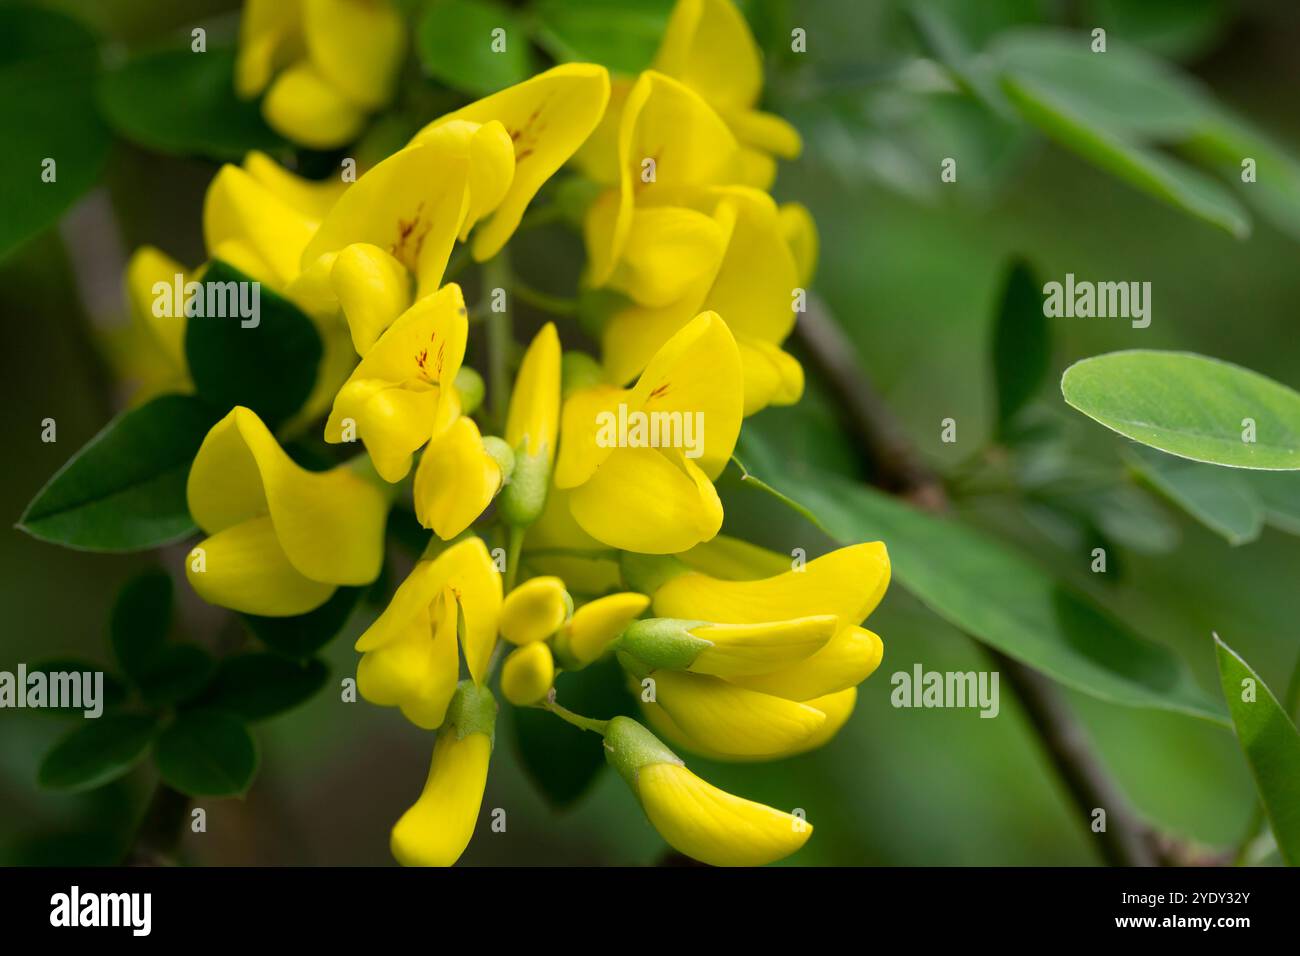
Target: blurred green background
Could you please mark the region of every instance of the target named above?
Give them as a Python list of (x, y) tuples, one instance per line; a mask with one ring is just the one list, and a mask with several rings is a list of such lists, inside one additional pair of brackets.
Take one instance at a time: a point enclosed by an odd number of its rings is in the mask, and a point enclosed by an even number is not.
[[(815, 287), (853, 339), (864, 366), (927, 459), (946, 472), (986, 446), (996, 423), (989, 338), (1008, 262), (1025, 257), (1043, 278), (1081, 277), (1151, 281), (1155, 321), (1139, 332), (1120, 320), (1056, 320), (1052, 370), (1034, 411), (1091, 459), (1117, 468), (1119, 440), (1064, 408), (1055, 384), (1062, 369), (1079, 358), (1118, 348), (1179, 348), (1215, 355), (1300, 386), (1300, 350), (1294, 347), (1300, 288), (1300, 244), (1259, 221), (1243, 242), (1153, 200), (1066, 152), (951, 95), (907, 88), (923, 50), (905, 3), (868, 0), (755, 1), (745, 7), (770, 58), (766, 104), (798, 125), (807, 140), (803, 159), (783, 166), (775, 193), (811, 208), (823, 240)], [(921, 662), (927, 670), (989, 669), (983, 650), (894, 586), (868, 624), (886, 640), (884, 665), (860, 688), (858, 710), (833, 743), (814, 754), (766, 765), (691, 765), (718, 786), (781, 807), (802, 806), (818, 832), (792, 864), (1092, 864), (1098, 861), (1087, 826), (1070, 803), (1005, 683), (1000, 718), (982, 721), (975, 710), (897, 710), (889, 705), (889, 674)], [(215, 163), (165, 157), (117, 142), (110, 157), (105, 188), (90, 194), (68, 219), (0, 262), (0, 302), (11, 343), (0, 355), (5, 385), (3, 503), (11, 522), (50, 475), (108, 420), (120, 400), (97, 356), (91, 329), (121, 312), (117, 268), (133, 247), (152, 242), (186, 263), (202, 259), (200, 203)], [(185, 860), (208, 864), (389, 864), (387, 829), (417, 795), (428, 766), (431, 738), (383, 708), (340, 704), (332, 688), (356, 666), (351, 641), (374, 610), (367, 608), (325, 652), (333, 680), (311, 703), (257, 728), (263, 768), (246, 800), (207, 800), (208, 832), (185, 837)], [(1225, 636), (1280, 694), (1300, 649), (1294, 597), (1300, 540), (1272, 531), (1237, 549), (1163, 504), (1146, 520), (1177, 545), (1162, 551), (1110, 541), (1116, 571), (1099, 584), (1086, 565), (1091, 544), (1064, 545), (1024, 496), (996, 488), (957, 496), (959, 514), (1048, 563), (1149, 637), (1174, 647), (1217, 698), (1211, 629)], [(1098, 25), (1176, 60), (1295, 154), (1300, 153), (1300, 4), (1218, 0), (991, 1), (966, 4), (972, 35), (985, 38), (1018, 21)], [(1091, 739), (1136, 809), (1165, 831), (1219, 849), (1242, 838), (1255, 801), (1249, 774), (1230, 731), (1181, 716), (1121, 708), (1070, 694)], [(28, 711), (0, 712), (0, 860), (114, 860), (154, 783), (147, 768), (92, 794), (66, 797), (35, 787), (38, 760), (65, 728), (62, 720)], [(121, 583), (158, 556), (122, 557), (64, 551), (13, 531), (0, 538), (3, 621), (0, 670), (62, 654), (106, 661), (106, 616)], [(666, 850), (619, 779), (606, 772), (583, 798), (562, 813), (551, 810), (530, 784), (502, 732), (483, 805), (508, 812), (505, 834), (482, 826), (462, 860), (468, 864), (647, 864)], [(85, 19), (127, 49), (186, 34), (195, 21), (233, 32), (235, 2), (61, 1), (52, 4)], [(802, 407), (761, 413), (752, 426), (773, 443), (826, 467), (856, 475), (856, 455), (836, 431), (834, 413), (814, 384)], [(939, 188), (938, 161), (960, 155), (963, 189)], [(807, 56), (788, 54), (791, 25), (808, 30)], [(939, 422), (950, 415), (960, 423), (956, 445), (940, 442)], [(58, 420), (58, 444), (40, 443), (40, 421)]]

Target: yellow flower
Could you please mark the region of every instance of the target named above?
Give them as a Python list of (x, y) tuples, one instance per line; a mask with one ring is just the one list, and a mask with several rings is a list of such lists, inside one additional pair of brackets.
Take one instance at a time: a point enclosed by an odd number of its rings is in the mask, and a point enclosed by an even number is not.
[(573, 603), (561, 579), (547, 576), (531, 578), (507, 594), (502, 610), (500, 628), (502, 636), (510, 642), (520, 646), (547, 639), (557, 632), (572, 614)]
[(775, 174), (775, 165), (768, 153), (787, 159), (797, 158), (802, 147), (798, 132), (782, 118), (756, 110), (763, 82), (761, 55), (742, 14), (730, 0), (678, 0), (652, 67), (687, 84), (718, 111), (747, 152), (743, 163), (752, 170), (749, 181), (761, 188), (768, 188)]
[[(653, 357), (633, 389), (625, 390), (606, 385), (574, 391), (565, 402), (560, 453), (555, 472), (556, 488), (568, 489), (571, 515), (584, 532), (611, 547), (644, 553), (669, 554), (686, 550), (715, 536), (721, 526), (722, 508), (712, 482), (726, 466), (738, 437), (742, 408), (740, 360), (732, 334), (717, 314), (703, 313), (667, 341)], [(668, 442), (652, 441), (649, 428), (668, 433)], [(634, 422), (623, 436), (620, 423)]]
[(386, 329), (412, 304), (410, 276), (403, 265), (382, 249), (370, 243), (355, 243), (345, 247), (332, 259), (329, 269), (330, 289), (338, 302), (338, 307), (347, 323), (352, 343), (358, 355), (365, 356)]
[(390, 326), (360, 362), (337, 395), (324, 431), (326, 442), (337, 443), (359, 437), (365, 445), (377, 472), (387, 481), (396, 482), (409, 472), (412, 454), (432, 438), (446, 432), (460, 415), (460, 404), (452, 384), (463, 360), (468, 332), (467, 314), (460, 288), (452, 283), (433, 295), (418, 300)]
[(203, 213), (204, 238), (209, 257), (227, 262), (253, 279), (266, 283), (276, 290), (284, 289), (299, 275), (301, 254), (320, 223), (289, 203), (270, 186), (241, 167), (227, 164), (220, 169), (206, 192)]
[(502, 123), (513, 145), (514, 174), (490, 221), (476, 233), (471, 249), (475, 260), (483, 261), (492, 257), (506, 244), (541, 185), (567, 161), (589, 136), (604, 112), (609, 95), (608, 71), (595, 64), (574, 63), (557, 66), (537, 76), (468, 105), (429, 124), (414, 137), (411, 144), (419, 144), (445, 124), (455, 122), (481, 124)]
[(402, 16), (388, 0), (248, 0), (241, 26), (239, 48), (235, 69), (236, 92), (248, 100), (266, 91), (263, 112), (270, 126), (289, 139), (312, 148), (327, 149), (349, 142), (360, 132), (367, 115), (391, 99), (407, 41)]
[(516, 706), (528, 706), (546, 697), (552, 686), (556, 674), (551, 648), (540, 640), (517, 648), (505, 660), (502, 671), (501, 688), (507, 699)]
[(480, 810), (494, 737), (496, 702), (487, 689), (466, 681), (458, 687), (449, 711), (447, 724), (438, 734), (428, 777), (420, 797), (402, 816), (393, 827), (390, 844), (394, 858), (404, 866), (451, 866), (460, 857), (472, 837)]
[(410, 721), (429, 730), (441, 726), (458, 684), (458, 642), (474, 682), (484, 682), (502, 610), (502, 582), (481, 539), (470, 536), (433, 558), (420, 560), (377, 620), (358, 639), (354, 648), (364, 655), (358, 667), (358, 689), (367, 700), (382, 706), (398, 706)]
[(555, 643), (556, 653), (568, 669), (579, 669), (599, 659), (608, 648), (649, 605), (650, 599), (645, 595), (633, 592), (621, 592), (604, 596), (579, 607), (556, 636)]
[(638, 621), (625, 629), (619, 648), (653, 668), (666, 668), (726, 678), (766, 674), (805, 659), (820, 650), (835, 633), (838, 621), (832, 614), (791, 620), (748, 624), (722, 624), (661, 618)]
[(182, 291), (191, 278), (182, 265), (152, 246), (145, 246), (136, 250), (128, 262), (124, 278), (129, 324), (111, 331), (107, 344), (110, 359), (119, 376), (140, 383), (132, 397), (133, 403), (141, 403), (157, 395), (170, 392), (193, 392), (193, 387), (184, 350), (184, 341), (187, 319), (182, 309), (156, 309), (160, 283), (173, 291), (179, 275)]
[(462, 415), (444, 432), (431, 440), (422, 454), (414, 481), (414, 498), (417, 517), (422, 526), (433, 529), (440, 538), (448, 541), (462, 532), (484, 512), (501, 487), (503, 477), (501, 467), (488, 451), (477, 426), (471, 418)]
[(780, 860), (801, 848), (811, 835), (812, 826), (798, 816), (729, 794), (700, 779), (683, 765), (682, 761), (641, 725), (627, 718), (617, 717), (610, 721), (605, 734), (606, 759), (620, 772), (637, 797), (652, 825), (670, 845), (685, 855), (714, 866), (759, 866)]
[(878, 636), (858, 626), (882, 599), (890, 578), (889, 558), (883, 542), (847, 546), (815, 559), (802, 568), (759, 580), (725, 580), (692, 571), (673, 578), (656, 591), (653, 601), (655, 615), (732, 624), (759, 624), (815, 614), (835, 617), (835, 633), (817, 652), (764, 674), (738, 674), (728, 678), (729, 682), (744, 689), (795, 701), (806, 701), (855, 686), (872, 673), (880, 662), (884, 648)]
[(532, 341), (522, 361), (511, 396), (505, 430), (505, 440), (514, 453), (515, 467), (501, 501), (502, 515), (509, 524), (519, 527), (531, 525), (543, 510), (556, 451), (560, 412), (561, 380), (561, 349), (555, 326), (548, 322)]
[[(803, 369), (779, 347), (792, 331), (796, 317), (796, 290), (804, 288), (815, 256), (816, 238), (809, 215), (799, 206), (778, 207), (766, 194), (747, 187), (716, 187), (678, 192), (675, 206), (645, 211), (665, 220), (677, 218), (677, 228), (645, 229), (638, 213), (624, 255), (628, 260), (638, 257), (647, 262), (682, 260), (676, 274), (690, 279), (671, 291), (677, 297), (661, 302), (626, 280), (643, 276), (650, 267), (621, 266), (611, 281), (634, 300), (609, 318), (602, 333), (602, 353), (607, 375), (620, 383), (640, 371), (657, 348), (699, 311), (715, 311), (725, 319), (736, 338), (744, 371), (745, 415), (749, 415), (770, 404), (793, 404), (803, 391)], [(703, 236), (704, 225), (716, 234), (717, 250), (696, 249), (677, 235), (690, 227)]]
[(208, 535), (187, 560), (187, 575), (196, 592), (208, 602), (246, 613), (268, 616), (290, 616), (306, 613), (326, 602), (339, 585), (362, 585), (373, 581), (380, 571), (387, 500), (383, 492), (345, 465), (326, 472), (307, 472), (292, 461), (255, 413), (238, 406), (210, 430), (192, 463), (187, 486), (188, 507), (195, 521)]

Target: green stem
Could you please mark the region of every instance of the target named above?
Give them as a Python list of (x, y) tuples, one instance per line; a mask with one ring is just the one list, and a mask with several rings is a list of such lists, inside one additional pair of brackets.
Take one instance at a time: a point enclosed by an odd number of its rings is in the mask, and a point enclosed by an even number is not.
[(566, 317), (577, 315), (577, 302), (570, 299), (542, 292), (517, 281), (514, 286), (514, 293), (519, 300), (535, 308), (557, 316)]
[(506, 310), (499, 312), (489, 309), (486, 314), (490, 412), (498, 430), (503, 432), (509, 405), (510, 384), (508, 368), (513, 337), (509, 306), (509, 298), (511, 287), (511, 271), (507, 252), (503, 250), (483, 266), (484, 296), (490, 301), (493, 295), (493, 290), (498, 288), (506, 290)]
[(519, 526), (511, 526), (509, 532), (505, 580), (505, 592), (508, 593), (514, 589), (518, 576), (518, 571), (526, 528)]
[(606, 733), (609, 721), (583, 717), (563, 707), (553, 700), (548, 700), (538, 706), (554, 714), (579, 729), (596, 733), (602, 736)]

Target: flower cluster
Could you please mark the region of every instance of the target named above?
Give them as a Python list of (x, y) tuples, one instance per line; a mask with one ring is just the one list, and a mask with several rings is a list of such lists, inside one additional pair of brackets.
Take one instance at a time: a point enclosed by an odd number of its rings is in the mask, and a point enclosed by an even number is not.
[[(775, 759), (824, 745), (849, 719), (858, 685), (881, 661), (882, 641), (860, 625), (886, 592), (890, 566), (883, 544), (854, 544), (802, 564), (720, 534), (724, 506), (713, 483), (728, 465), (746, 415), (800, 398), (803, 370), (784, 349), (817, 253), (811, 217), (798, 205), (778, 206), (768, 194), (777, 158), (797, 155), (800, 138), (782, 119), (756, 111), (762, 68), (752, 35), (730, 0), (679, 0), (652, 70), (613, 80), (596, 64), (565, 64), (439, 118), (350, 184), (306, 181), (258, 152), (220, 170), (205, 197), (204, 233), (209, 261), (220, 260), (294, 303), (313, 321), (324, 347), (314, 391), (296, 417), (271, 429), (252, 409), (235, 407), (207, 435), (188, 478), (190, 513), (207, 536), (190, 556), (189, 581), (204, 600), (253, 615), (291, 617), (321, 607), (340, 586), (372, 583), (380, 573), (387, 514), (395, 501), (408, 500), (431, 543), (356, 645), (360, 695), (437, 734), (425, 791), (392, 829), (392, 853), (403, 864), (450, 865), (464, 852), (478, 817), (496, 731), (493, 680), (513, 707), (538, 707), (603, 737), (606, 753), (668, 844), (710, 864), (766, 864), (798, 850), (813, 830), (804, 818), (726, 794), (693, 775), (665, 743), (712, 759)], [(483, 408), (484, 381), (468, 362), (472, 316), (459, 285), (444, 280), (458, 243), (479, 263), (498, 257), (541, 187), (567, 164), (599, 187), (585, 213), (586, 286), (614, 293), (596, 357), (563, 349), (559, 328), (548, 323), (531, 339), (517, 367), (499, 415)], [(268, 90), (263, 107), (275, 128), (311, 147), (348, 142), (391, 93), (404, 30), (385, 2), (306, 0), (293, 4), (250, 1), (245, 17), (237, 80), (241, 93)], [(147, 289), (186, 271), (156, 250), (140, 249), (127, 269), (133, 321), (128, 357), (147, 394), (192, 388), (184, 359), (185, 318), (161, 319), (147, 307)], [(555, 676), (616, 655), (652, 731), (630, 718), (574, 715), (555, 698)], [(365, 452), (325, 472), (295, 464), (278, 440), (321, 423), (326, 443), (359, 443)], [(661, 423), (670, 438), (698, 421), (692, 443), (608, 437), (610, 422)]]

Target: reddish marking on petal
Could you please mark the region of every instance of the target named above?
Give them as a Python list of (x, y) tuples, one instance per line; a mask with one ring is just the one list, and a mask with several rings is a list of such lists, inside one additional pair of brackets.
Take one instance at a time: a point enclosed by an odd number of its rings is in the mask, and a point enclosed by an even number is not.
[(666, 395), (669, 389), (669, 383), (664, 382), (649, 393), (649, 398), (661, 398)]

